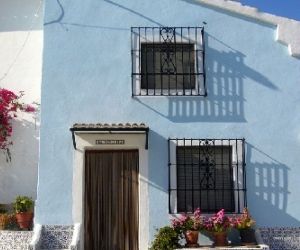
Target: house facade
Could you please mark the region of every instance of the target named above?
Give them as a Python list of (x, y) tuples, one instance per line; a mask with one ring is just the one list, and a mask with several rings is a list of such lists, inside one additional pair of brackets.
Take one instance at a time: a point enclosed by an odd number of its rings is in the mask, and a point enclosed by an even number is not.
[(98, 249), (100, 242), (105, 242), (106, 249), (112, 248), (108, 239), (114, 237), (122, 249), (147, 249), (153, 239), (155, 229), (168, 224), (171, 217), (183, 212), (191, 212), (199, 206), (204, 213), (213, 213), (222, 208), (231, 213), (239, 213), (245, 206), (249, 208), (259, 227), (300, 227), (300, 217), (298, 195), (299, 185), (300, 115), (299, 82), (300, 77), (299, 42), (295, 37), (299, 32), (299, 22), (257, 12), (251, 8), (229, 1), (187, 1), (183, 0), (145, 1), (90, 0), (84, 2), (77, 0), (69, 1), (45, 1), (43, 70), (41, 112), (41, 128), (40, 155), (35, 223), (46, 225), (69, 225), (81, 222), (82, 228), (81, 240), (86, 249)]

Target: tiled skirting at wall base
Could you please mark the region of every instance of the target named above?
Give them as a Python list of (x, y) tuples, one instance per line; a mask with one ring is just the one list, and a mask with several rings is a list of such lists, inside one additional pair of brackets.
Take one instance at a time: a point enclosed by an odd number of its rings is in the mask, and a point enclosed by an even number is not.
[(80, 230), (81, 226), (80, 224), (70, 225), (42, 225), (36, 224), (34, 228), (34, 232), (32, 240), (30, 244), (30, 250), (50, 250), (56, 249), (62, 250), (66, 249), (75, 250), (79, 250), (80, 246)]
[(270, 247), (271, 250), (300, 250), (300, 228), (298, 227), (274, 227), (270, 228), (268, 227), (264, 227), (259, 229), (263, 242)]
[(25, 250), (29, 249), (29, 245), (33, 235), (33, 232), (31, 231), (0, 231), (0, 250)]
[(41, 240), (41, 244), (40, 248), (43, 249), (68, 249), (71, 243), (73, 232), (73, 226), (52, 225), (42, 226)]
[[(30, 231), (0, 231), (0, 250), (22, 250), (35, 249), (33, 250), (42, 249), (66, 249), (79, 250), (79, 238), (81, 227), (79, 223), (74, 225), (43, 225), (40, 230), (39, 237), (37, 240), (36, 245), (30, 245), (34, 236), (34, 232)], [(264, 227), (259, 229), (261, 239), (263, 244), (268, 245), (270, 250), (300, 250), (300, 227)]]

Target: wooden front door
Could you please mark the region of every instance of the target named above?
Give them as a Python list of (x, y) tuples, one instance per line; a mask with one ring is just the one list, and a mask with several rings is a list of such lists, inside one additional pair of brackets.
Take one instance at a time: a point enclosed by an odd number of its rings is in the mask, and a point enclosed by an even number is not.
[(85, 173), (84, 224), (85, 231), (84, 240), (85, 250), (138, 250), (138, 175), (139, 171), (138, 160), (138, 150), (127, 150), (125, 151), (86, 151), (85, 158)]

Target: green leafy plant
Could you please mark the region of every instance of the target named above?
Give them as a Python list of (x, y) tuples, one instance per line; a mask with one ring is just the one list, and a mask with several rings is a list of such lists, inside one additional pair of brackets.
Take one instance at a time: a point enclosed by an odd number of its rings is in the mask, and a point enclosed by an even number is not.
[(167, 226), (160, 228), (155, 236), (155, 238), (150, 250), (172, 250), (181, 246), (179, 244), (180, 235), (179, 233), (175, 231), (172, 227), (168, 226)]
[(25, 196), (17, 196), (13, 204), (14, 209), (16, 213), (27, 212), (29, 212), (33, 210), (33, 206), (34, 204), (33, 200), (29, 197)]

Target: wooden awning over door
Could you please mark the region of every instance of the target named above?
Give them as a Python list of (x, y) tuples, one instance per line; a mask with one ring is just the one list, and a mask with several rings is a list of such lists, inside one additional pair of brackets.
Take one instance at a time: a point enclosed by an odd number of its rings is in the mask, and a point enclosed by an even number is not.
[(130, 123), (122, 124), (124, 123), (114, 124), (101, 123), (91, 124), (80, 123), (76, 123), (70, 128), (71, 134), (72, 132), (72, 137), (74, 149), (77, 149), (76, 145), (76, 141), (75, 134), (86, 133), (96, 133), (103, 134), (101, 133), (118, 134), (145, 134), (145, 149), (148, 149), (148, 141), (149, 127), (147, 126), (143, 123), (138, 124), (136, 123)]

